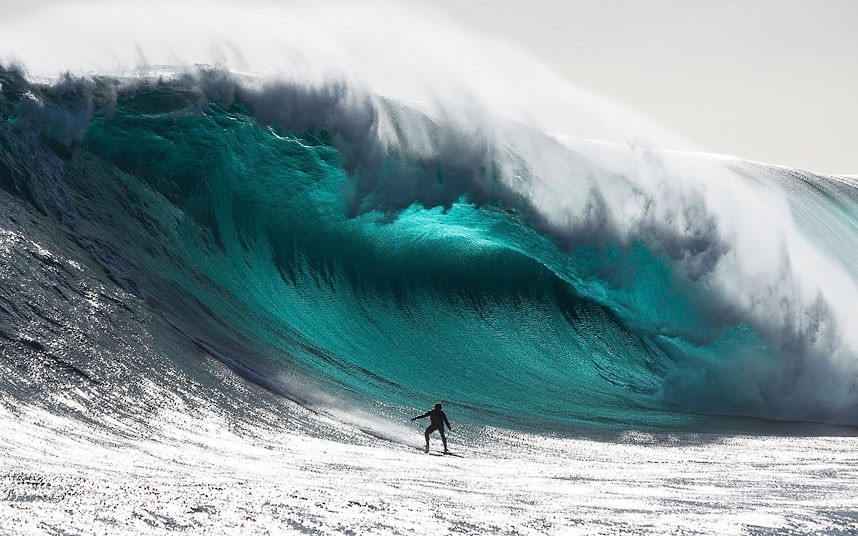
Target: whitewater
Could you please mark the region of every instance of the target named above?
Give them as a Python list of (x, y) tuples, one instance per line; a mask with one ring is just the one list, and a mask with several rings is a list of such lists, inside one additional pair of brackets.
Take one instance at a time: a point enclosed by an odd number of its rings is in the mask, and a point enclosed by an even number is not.
[[(282, 7), (133, 6), (70, 6), (45, 7), (0, 28), (0, 458), (2, 533), (510, 533), (849, 533), (858, 530), (858, 330), (858, 183), (854, 180), (701, 152), (635, 114), (570, 87), (532, 59), (498, 42), (466, 35), (429, 12), (416, 14), (391, 5), (365, 27), (352, 24), (360, 5)], [(440, 401), (454, 426), (448, 436), (454, 456), (422, 452), (422, 427), (409, 421)]]

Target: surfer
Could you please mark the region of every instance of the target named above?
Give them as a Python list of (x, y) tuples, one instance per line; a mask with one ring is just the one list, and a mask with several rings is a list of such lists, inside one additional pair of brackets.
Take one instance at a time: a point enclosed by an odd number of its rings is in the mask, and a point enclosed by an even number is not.
[(426, 429), (424, 434), (426, 443), (425, 448), (425, 452), (429, 452), (429, 437), (432, 432), (436, 430), (440, 433), (444, 448), (444, 453), (448, 453), (447, 444), (444, 428), (445, 423), (448, 430), (453, 430), (452, 429), (446, 415), (442, 410), (442, 407), (440, 403), (436, 403), (433, 409), (423, 415), (419, 415), (412, 418), (411, 421), (415, 421), (417, 419), (428, 417), (430, 418), (430, 424)]

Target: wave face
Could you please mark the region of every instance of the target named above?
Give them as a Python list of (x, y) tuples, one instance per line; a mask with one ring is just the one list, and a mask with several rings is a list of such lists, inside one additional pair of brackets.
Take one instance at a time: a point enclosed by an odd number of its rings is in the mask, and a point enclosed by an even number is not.
[(576, 423), (680, 427), (708, 422), (721, 415), (858, 424), (858, 369), (854, 326), (858, 256), (858, 191), (853, 182), (728, 159), (649, 151), (586, 140), (562, 140), (517, 123), (494, 119), (474, 125), (338, 84), (318, 86), (242, 79), (225, 72), (204, 70), (157, 79), (65, 78), (49, 85), (31, 83), (15, 69), (0, 70), (0, 186), (55, 221), (116, 282), (185, 335), (255, 381), (309, 405), (324, 406), (333, 397), (395, 413), (441, 399), (466, 421), (549, 430)]

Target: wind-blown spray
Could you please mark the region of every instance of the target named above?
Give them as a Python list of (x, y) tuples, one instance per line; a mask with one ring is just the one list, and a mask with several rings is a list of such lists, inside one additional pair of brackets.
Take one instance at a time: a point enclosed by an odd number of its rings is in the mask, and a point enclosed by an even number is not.
[[(479, 48), (452, 30), (426, 51), (404, 36), (427, 30), (406, 17), (376, 21), (382, 35), (335, 26), (316, 32), (325, 9), (302, 8), (300, 17), (254, 18), (245, 25), (207, 16), (190, 29), (175, 21), (176, 38), (128, 40), (121, 21), (140, 15), (138, 8), (113, 7), (117, 16), (104, 32), (118, 40), (113, 68), (92, 64), (99, 73), (36, 84), (14, 67), (0, 72), (0, 181), (6, 190), (50, 216), (121, 285), (190, 337), (311, 406), (330, 404), (329, 393), (396, 408), (436, 397), (440, 379), (460, 414), (508, 425), (550, 426), (581, 421), (677, 426), (699, 422), (701, 413), (856, 423), (856, 334), (848, 329), (858, 302), (858, 211), (855, 183), (844, 179), (672, 150), (678, 144), (627, 113), (600, 105), (510, 53), (503, 74), (485, 67), (501, 63), (488, 54), (471, 64), (452, 51)], [(409, 54), (414, 68), (392, 75), (387, 68), (397, 55)], [(15, 53), (36, 73), (39, 56), (23, 47)], [(218, 30), (229, 36), (213, 49), (204, 46)], [(384, 37), (401, 36), (403, 47), (381, 47)], [(200, 60), (220, 67), (159, 66)], [(505, 75), (517, 81), (514, 92), (497, 87)], [(130, 72), (131, 62), (145, 60), (147, 68)], [(176, 7), (183, 21), (194, 11)], [(68, 65), (83, 74), (87, 62)]]

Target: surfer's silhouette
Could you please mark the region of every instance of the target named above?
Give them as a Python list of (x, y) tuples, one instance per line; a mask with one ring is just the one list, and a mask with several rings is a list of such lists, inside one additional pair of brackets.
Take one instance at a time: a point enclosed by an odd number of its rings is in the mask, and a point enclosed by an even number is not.
[(440, 403), (436, 403), (433, 409), (423, 415), (419, 415), (412, 418), (411, 421), (415, 421), (417, 419), (428, 417), (430, 418), (430, 424), (426, 429), (424, 434), (426, 443), (425, 448), (425, 452), (429, 452), (429, 437), (432, 432), (436, 430), (440, 433), (444, 448), (444, 452), (448, 454), (447, 443), (444, 428), (444, 424), (446, 424), (448, 430), (453, 430), (452, 429), (446, 415), (442, 410), (442, 407)]

